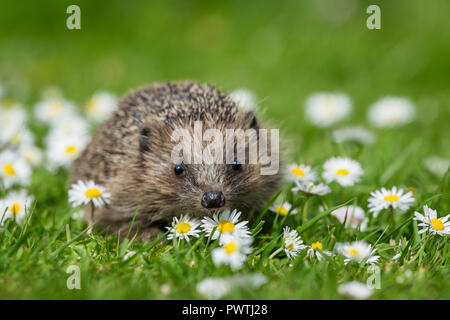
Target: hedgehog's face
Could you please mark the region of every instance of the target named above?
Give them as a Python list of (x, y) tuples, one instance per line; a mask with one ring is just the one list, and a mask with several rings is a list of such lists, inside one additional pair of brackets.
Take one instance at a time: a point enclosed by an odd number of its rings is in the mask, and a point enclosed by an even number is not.
[(258, 187), (254, 185), (246, 185), (246, 181), (256, 180), (251, 177), (254, 173), (248, 166), (236, 162), (232, 164), (190, 164), (178, 163), (173, 166), (174, 184), (175, 195), (177, 198), (178, 208), (182, 207), (192, 215), (203, 215), (222, 210), (226, 207), (242, 209), (249, 206), (247, 197), (251, 197), (250, 188)]
[[(246, 139), (244, 148), (245, 156), (243, 162), (238, 161), (234, 149), (232, 158), (227, 156), (225, 145), (221, 145), (223, 161), (214, 161), (204, 157), (213, 156), (216, 152), (205, 152), (212, 143), (203, 141), (197, 145), (191, 140), (187, 140), (184, 150), (193, 150), (191, 155), (193, 160), (200, 150), (203, 157), (201, 162), (196, 161), (184, 161), (184, 157), (174, 161), (173, 152), (177, 145), (171, 138), (172, 132), (166, 132), (166, 128), (161, 128), (157, 134), (168, 138), (156, 140), (160, 145), (151, 145), (151, 152), (144, 152), (148, 160), (144, 158), (144, 166), (150, 166), (146, 172), (156, 184), (148, 185), (148, 194), (152, 193), (152, 206), (159, 212), (165, 212), (169, 215), (188, 214), (192, 216), (205, 216), (228, 208), (248, 212), (252, 209), (260, 209), (279, 187), (280, 179), (280, 174), (270, 175), (261, 175), (261, 164), (249, 161), (250, 141), (258, 143), (259, 135), (255, 133), (253, 139)], [(247, 118), (234, 124), (244, 130), (257, 126), (256, 121)], [(186, 137), (194, 134), (192, 126), (186, 126)], [(226, 141), (225, 129), (220, 127), (219, 132)], [(141, 142), (141, 148), (146, 144)], [(163, 208), (158, 204), (164, 204)], [(148, 134), (144, 132), (144, 137)]]

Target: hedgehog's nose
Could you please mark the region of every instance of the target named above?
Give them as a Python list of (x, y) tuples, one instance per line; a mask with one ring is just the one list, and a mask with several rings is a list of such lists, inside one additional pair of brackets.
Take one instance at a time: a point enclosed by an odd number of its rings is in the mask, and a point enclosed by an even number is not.
[(225, 198), (222, 192), (218, 191), (208, 191), (203, 194), (201, 201), (202, 206), (206, 208), (216, 208), (223, 207), (225, 204)]

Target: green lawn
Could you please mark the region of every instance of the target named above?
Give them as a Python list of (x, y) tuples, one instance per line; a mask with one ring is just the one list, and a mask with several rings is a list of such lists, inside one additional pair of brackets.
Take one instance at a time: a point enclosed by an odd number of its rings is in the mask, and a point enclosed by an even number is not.
[[(385, 187), (400, 186), (414, 191), (415, 204), (404, 214), (397, 216), (397, 228), (393, 229), (386, 214), (371, 220), (366, 231), (344, 229), (331, 215), (323, 215), (313, 224), (302, 225), (299, 215), (281, 219), (268, 210), (262, 217), (264, 223), (253, 244), (254, 251), (239, 272), (213, 265), (210, 252), (217, 244), (204, 238), (180, 244), (165, 240), (162, 245), (155, 243), (119, 242), (116, 237), (105, 237), (96, 230), (92, 236), (85, 234), (86, 224), (71, 218), (73, 211), (67, 200), (67, 170), (60, 170), (55, 174), (42, 167), (35, 169), (28, 190), (37, 199), (28, 221), (20, 225), (9, 223), (0, 230), (0, 299), (129, 299), (200, 299), (195, 286), (205, 278), (260, 272), (269, 279), (260, 289), (236, 288), (224, 297), (233, 299), (339, 299), (337, 285), (354, 279), (364, 283), (369, 275), (367, 266), (344, 264), (341, 256), (320, 261), (310, 260), (303, 250), (293, 263), (282, 253), (268, 259), (281, 244), (281, 228), (286, 225), (298, 229), (306, 245), (320, 240), (329, 251), (338, 242), (364, 240), (375, 246), (380, 259), (381, 288), (374, 291), (372, 299), (450, 299), (449, 237), (433, 236), (424, 246), (426, 235), (417, 235), (417, 224), (410, 219), (426, 203), (442, 216), (450, 213), (448, 174), (442, 179), (424, 169), (423, 160), (431, 154), (450, 159), (450, 79), (449, 4), (447, 0), (426, 1), (341, 1), (343, 8), (331, 0), (315, 1), (167, 1), (80, 1), (82, 30), (68, 30), (65, 25), (67, 6), (73, 2), (64, 0), (45, 4), (38, 2), (0, 4), (0, 83), (5, 89), (5, 98), (21, 101), (31, 112), (45, 87), (59, 87), (66, 97), (82, 106), (95, 91), (107, 90), (122, 96), (131, 89), (155, 81), (190, 79), (212, 83), (227, 91), (242, 87), (253, 90), (266, 117), (280, 129), (291, 152), (290, 160), (310, 164), (319, 171), (326, 160), (334, 156), (348, 156), (360, 162), (364, 170), (363, 180), (352, 187), (343, 188), (334, 182), (330, 185), (333, 192), (323, 197), (309, 199), (307, 213), (309, 222), (318, 216), (322, 207), (331, 208), (350, 202), (366, 209), (370, 192)], [(375, 132), (376, 143), (361, 148), (333, 143), (332, 130), (314, 127), (304, 116), (305, 98), (317, 91), (345, 92), (353, 99), (353, 113), (338, 125), (361, 125)], [(406, 96), (415, 103), (417, 114), (413, 123), (393, 129), (372, 128), (366, 119), (367, 107), (386, 95)], [(381, 6), (381, 30), (367, 30), (366, 9), (371, 3)], [(81, 267), (81, 290), (67, 290), (67, 267), (74, 264)], [(414, 256), (392, 262), (399, 239), (407, 241)], [(31, 120), (30, 125), (42, 148), (46, 128)], [(303, 211), (304, 199), (299, 195), (292, 198), (287, 184), (282, 193)], [(138, 252), (133, 259), (122, 258), (129, 250)], [(252, 231), (259, 231), (259, 220), (251, 220)], [(164, 295), (160, 286), (170, 285), (170, 294)]]

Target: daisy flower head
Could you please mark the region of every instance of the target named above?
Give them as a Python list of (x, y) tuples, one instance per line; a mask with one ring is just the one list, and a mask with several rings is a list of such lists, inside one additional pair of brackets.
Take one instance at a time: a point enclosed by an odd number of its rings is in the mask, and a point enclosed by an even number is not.
[(373, 293), (373, 289), (369, 288), (367, 285), (357, 281), (352, 281), (350, 282), (344, 283), (339, 285), (338, 288), (338, 293), (342, 296), (347, 296), (354, 299), (359, 300), (365, 300), (369, 299), (372, 295)]
[(316, 172), (312, 170), (311, 166), (300, 164), (301, 165), (297, 164), (294, 163), (289, 165), (285, 173), (286, 180), (295, 182), (300, 181), (307, 183), (309, 182), (313, 183), (317, 180), (317, 176)]
[(46, 158), (48, 161), (48, 167), (51, 169), (55, 169), (61, 167), (68, 168), (74, 160), (79, 156), (87, 144), (89, 140), (89, 138), (85, 136), (72, 136), (52, 135), (48, 137), (47, 142)]
[(351, 205), (349, 206), (344, 206), (333, 211), (331, 215), (335, 216), (341, 224), (345, 222), (345, 228), (351, 228), (355, 229), (360, 225), (361, 232), (366, 229), (368, 222), (368, 218), (366, 218), (365, 212), (363, 208), (356, 206)]
[(384, 188), (371, 192), (368, 202), (369, 211), (373, 213), (375, 218), (384, 209), (392, 208), (397, 210), (403, 213), (408, 210), (415, 200), (412, 195), (412, 192), (405, 193), (402, 188), (398, 189), (395, 185), (390, 191)]
[(378, 101), (373, 104), (370, 108), (368, 114), (368, 120), (375, 126), (381, 128), (390, 128), (400, 126), (410, 122), (414, 119), (415, 115), (415, 108), (413, 104), (409, 99), (401, 97), (385, 97)]
[(430, 156), (425, 159), (423, 164), (426, 169), (440, 178), (444, 177), (444, 176), (448, 170), (450, 165), (450, 161), (448, 159), (436, 156)]
[(230, 97), (241, 109), (249, 111), (257, 111), (258, 108), (255, 94), (249, 90), (247, 89), (242, 88), (232, 91), (229, 95)]
[(229, 234), (223, 234), (220, 239), (220, 243), (221, 247), (216, 248), (211, 252), (213, 263), (216, 265), (228, 265), (234, 270), (240, 269), (245, 261), (247, 261), (247, 255), (252, 252), (251, 243), (253, 242), (253, 238), (240, 238), (233, 236)]
[(335, 181), (344, 187), (351, 186), (360, 181), (360, 178), (363, 173), (363, 169), (358, 161), (343, 157), (333, 157), (326, 161), (323, 166), (323, 172), (322, 176), (326, 181), (328, 183)]
[(306, 183), (302, 181), (296, 181), (296, 187), (293, 187), (291, 190), (292, 193), (295, 194), (299, 191), (309, 195), (315, 195), (322, 196), (327, 194), (331, 192), (331, 189), (326, 185), (322, 183), (320, 183), (316, 185), (312, 183)]
[(378, 262), (379, 256), (375, 256), (376, 249), (372, 249), (371, 245), (364, 241), (356, 241), (351, 243), (338, 243), (336, 246), (336, 251), (345, 257), (344, 261), (346, 264), (351, 261), (354, 261), (358, 263), (369, 264), (374, 264)]
[(298, 211), (297, 209), (293, 209), (290, 213), (288, 212), (291, 210), (292, 206), (289, 202), (286, 202), (282, 203), (276, 203), (272, 205), (269, 209), (273, 212), (277, 213), (283, 216), (285, 216), (289, 213), (291, 215), (294, 215), (298, 213)]
[(200, 230), (198, 228), (200, 224), (199, 220), (190, 217), (188, 216), (182, 215), (179, 218), (174, 216), (171, 227), (166, 227), (169, 231), (168, 239), (170, 240), (176, 238), (180, 240), (183, 239), (189, 243), (190, 237), (199, 237)]
[(8, 141), (10, 146), (15, 149), (19, 148), (22, 146), (34, 145), (35, 140), (34, 135), (30, 130), (24, 127), (23, 128), (11, 137), (9, 141)]
[(37, 103), (35, 107), (35, 117), (39, 120), (51, 124), (55, 124), (60, 120), (64, 118), (73, 116), (75, 113), (75, 106), (70, 102), (64, 99), (55, 97), (55, 98), (46, 99)]
[(248, 221), (239, 222), (239, 218), (241, 214), (236, 209), (232, 211), (227, 207), (223, 212), (219, 213), (214, 213), (212, 218), (208, 217), (204, 217), (201, 222), (202, 222), (202, 228), (208, 237), (210, 236), (214, 228), (216, 228), (215, 232), (212, 234), (211, 239), (214, 240), (220, 237), (221, 234), (232, 234), (238, 237), (250, 237), (250, 232), (247, 226)]
[(324, 254), (328, 256), (331, 256), (332, 254), (331, 252), (324, 250), (323, 249), (323, 245), (321, 242), (317, 241), (318, 242), (312, 243), (307, 252), (307, 253), (311, 259), (315, 257), (319, 260), (320, 262), (323, 256), (321, 255)]
[(110, 202), (111, 195), (106, 191), (104, 187), (98, 185), (93, 181), (87, 181), (87, 182), (79, 180), (77, 183), (72, 185), (68, 193), (69, 197), (69, 201), (72, 205), (74, 207), (91, 203), (96, 207), (101, 207), (106, 204), (107, 206)]
[(27, 118), (27, 114), (25, 110), (19, 105), (14, 102), (12, 102), (5, 105), (3, 102), (0, 106), (0, 117), (1, 121), (0, 126), (1, 127), (0, 134), (0, 145), (11, 142), (12, 139), (17, 135), (24, 129)]
[(116, 110), (117, 106), (117, 97), (113, 94), (104, 91), (102, 92), (97, 92), (90, 98), (85, 107), (85, 111), (89, 118), (97, 122), (101, 122), (105, 120)]
[(0, 181), (2, 181), (4, 186), (8, 188), (15, 184), (19, 184), (25, 186), (30, 182), (32, 171), (30, 166), (27, 162), (21, 155), (10, 150), (6, 150), (0, 154)]
[(328, 127), (341, 120), (350, 114), (352, 107), (351, 99), (346, 94), (337, 94), (321, 92), (320, 93), (316, 93), (307, 98), (306, 103), (306, 115), (314, 125), (324, 128), (324, 127)]
[(42, 150), (33, 145), (28, 145), (30, 146), (24, 146), (20, 147), (19, 152), (24, 159), (32, 166), (35, 166), (40, 165), (43, 159), (43, 154)]
[(297, 256), (299, 252), (306, 248), (306, 247), (307, 246), (303, 245), (303, 241), (301, 238), (298, 234), (296, 230), (290, 230), (290, 228), (286, 226), (283, 230), (284, 234), (283, 235), (283, 249), (289, 260), (293, 260)]
[(349, 127), (346, 127), (334, 130), (333, 133), (333, 137), (334, 141), (338, 143), (353, 142), (358, 143), (362, 145), (366, 145), (371, 144), (375, 141), (374, 136), (372, 132), (359, 126), (353, 126)]
[(417, 225), (422, 228), (418, 233), (420, 234), (428, 231), (431, 234), (437, 234), (441, 236), (450, 235), (450, 220), (449, 222), (450, 214), (444, 217), (438, 218), (437, 215), (437, 211), (432, 209), (426, 205), (423, 207), (424, 215), (418, 212), (413, 213), (415, 214), (414, 220), (421, 222)]
[(8, 194), (4, 199), (0, 199), (0, 225), (4, 224), (5, 220), (9, 218), (16, 221), (18, 223), (24, 219), (28, 213), (28, 211), (33, 202), (34, 198), (28, 194), (26, 190), (22, 190), (18, 191), (13, 191)]
[(60, 119), (57, 123), (54, 123), (46, 139), (49, 140), (55, 139), (55, 137), (62, 137), (60, 136), (69, 137), (82, 137), (89, 136), (88, 125), (86, 120), (75, 114), (74, 114), (69, 117), (64, 117)]
[(196, 291), (201, 295), (205, 297), (210, 300), (215, 300), (219, 299), (228, 294), (232, 287), (230, 281), (226, 278), (215, 278), (209, 277), (211, 278), (206, 278), (197, 284)]

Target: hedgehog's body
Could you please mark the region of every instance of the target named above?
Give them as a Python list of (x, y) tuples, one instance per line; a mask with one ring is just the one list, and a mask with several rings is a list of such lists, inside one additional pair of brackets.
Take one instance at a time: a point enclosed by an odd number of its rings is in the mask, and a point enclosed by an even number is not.
[(242, 211), (246, 213), (253, 209), (258, 209), (278, 190), (281, 175), (260, 175), (260, 164), (241, 164), (238, 169), (230, 164), (180, 164), (171, 162), (171, 153), (177, 143), (171, 141), (172, 132), (176, 129), (186, 129), (193, 135), (194, 121), (202, 121), (203, 131), (214, 127), (224, 133), (226, 129), (242, 129), (257, 128), (259, 124), (252, 112), (242, 110), (226, 95), (211, 87), (189, 82), (177, 83), (155, 84), (134, 92), (120, 102), (118, 110), (102, 126), (93, 137), (91, 142), (79, 159), (75, 162), (71, 177), (71, 183), (81, 180), (91, 180), (105, 187), (111, 195), (111, 205), (96, 211), (94, 220), (102, 227), (109, 227), (110, 231), (125, 231), (136, 212), (135, 226), (143, 230), (151, 228), (154, 223), (177, 215), (186, 214), (199, 217), (207, 215), (223, 206)]

